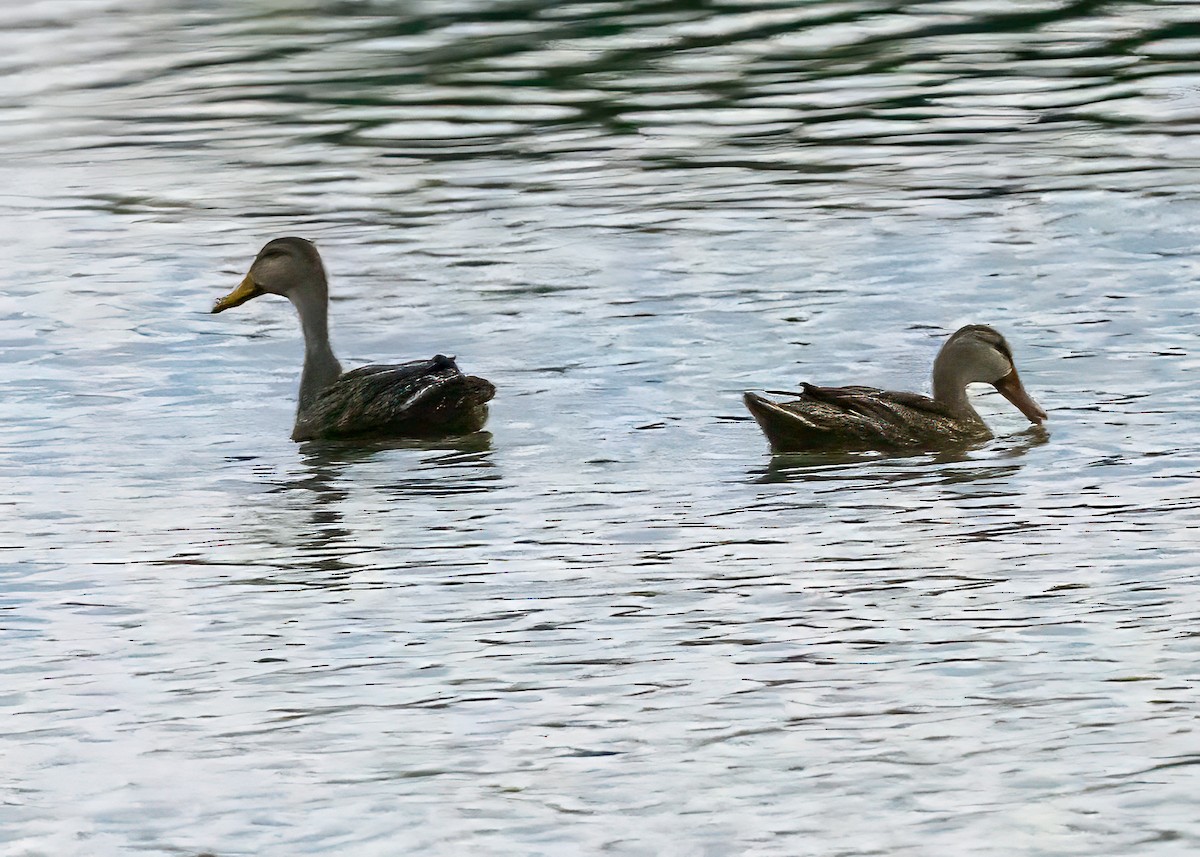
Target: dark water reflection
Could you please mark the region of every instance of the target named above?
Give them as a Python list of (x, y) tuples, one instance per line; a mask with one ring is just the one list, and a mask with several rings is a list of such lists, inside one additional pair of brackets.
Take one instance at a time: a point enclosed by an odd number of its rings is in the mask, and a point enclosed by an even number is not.
[[(968, 447), (935, 451), (901, 452), (838, 452), (777, 454), (772, 456), (759, 481), (768, 483), (798, 481), (827, 478), (844, 479), (849, 469), (859, 468), (877, 478), (883, 473), (885, 478), (903, 479), (908, 471), (886, 473), (887, 465), (916, 463), (922, 474), (936, 473), (940, 479), (950, 482), (966, 482), (1003, 475), (1009, 476), (1019, 471), (1018, 467), (975, 466), (988, 462), (1019, 458), (1050, 440), (1050, 434), (1044, 426), (1032, 426), (1002, 439), (994, 439)], [(966, 468), (953, 468), (957, 464), (967, 464)]]
[[(759, 854), (1195, 854), (1195, 637), (1200, 474), (1196, 295), (1200, 92), (1192, 2), (603, 2), (209, 3), (49, 0), (0, 11), (4, 83), (0, 96), (0, 465), (11, 487), (0, 501), (0, 579), (4, 728), (0, 851), (15, 854)], [(316, 239), (332, 276), (334, 341), (345, 364), (448, 353), (498, 385), (489, 432), (456, 444), (296, 445), (287, 440), (301, 355), (294, 316), (279, 301), (208, 315), (265, 239), (281, 233)], [(921, 390), (942, 337), (965, 322), (991, 322), (1009, 336), (1028, 388), (1052, 415), (1038, 431), (992, 394), (976, 400), (997, 438), (954, 455), (774, 457), (739, 403), (743, 389), (793, 388), (802, 380)]]

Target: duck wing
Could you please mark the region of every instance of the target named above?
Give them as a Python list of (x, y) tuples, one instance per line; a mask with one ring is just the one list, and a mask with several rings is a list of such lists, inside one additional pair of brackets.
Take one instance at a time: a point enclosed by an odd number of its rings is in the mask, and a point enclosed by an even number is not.
[(452, 357), (438, 355), (431, 359), (392, 365), (368, 365), (345, 373), (319, 394), (315, 401), (298, 415), (293, 440), (371, 435), (394, 437), (420, 437), (467, 433), (479, 430), (487, 417), (486, 403), (495, 395), (495, 387), (485, 379), (462, 374)]
[(822, 387), (805, 383), (797, 399), (784, 402), (775, 402), (753, 393), (745, 393), (745, 403), (777, 452), (835, 448), (848, 449), (885, 449), (942, 445), (978, 437), (980, 427), (957, 419), (944, 405), (928, 397), (914, 393), (887, 391), (864, 386)]
[(800, 400), (827, 405), (867, 417), (876, 417), (887, 420), (890, 415), (903, 420), (910, 411), (922, 416), (951, 417), (951, 412), (946, 406), (929, 397), (909, 392), (890, 391), (864, 386), (822, 387), (802, 382)]

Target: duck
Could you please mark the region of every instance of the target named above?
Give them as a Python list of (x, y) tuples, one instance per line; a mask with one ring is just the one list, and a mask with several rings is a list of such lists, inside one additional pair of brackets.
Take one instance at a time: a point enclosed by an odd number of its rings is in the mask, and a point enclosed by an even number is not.
[(955, 331), (940, 349), (932, 368), (932, 398), (915, 393), (887, 391), (866, 386), (824, 387), (803, 383), (798, 399), (776, 402), (754, 392), (744, 393), (744, 402), (776, 453), (834, 449), (850, 451), (913, 449), (934, 449), (985, 441), (993, 435), (972, 405), (966, 391), (971, 383), (990, 383), (1032, 423), (1039, 426), (1048, 416), (1029, 394), (1020, 380), (1009, 344), (998, 330), (985, 324), (969, 324)]
[(300, 237), (277, 237), (261, 248), (240, 285), (214, 303), (211, 313), (221, 313), (267, 293), (288, 298), (298, 315), (306, 347), (292, 437), (293, 442), (361, 437), (394, 438), (421, 438), (469, 434), (481, 430), (487, 419), (487, 404), (495, 395), (495, 385), (482, 378), (461, 373), (454, 358), (440, 354), (432, 358), (391, 365), (370, 365), (344, 372), (330, 345), (328, 323), (328, 281), (322, 260), (314, 244)]

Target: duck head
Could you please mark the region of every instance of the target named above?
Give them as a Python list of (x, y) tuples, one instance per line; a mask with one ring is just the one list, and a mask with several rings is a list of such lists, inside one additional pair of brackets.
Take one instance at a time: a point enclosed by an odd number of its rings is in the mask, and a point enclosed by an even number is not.
[(324, 268), (315, 246), (307, 240), (296, 237), (282, 237), (268, 242), (259, 252), (245, 277), (235, 289), (217, 301), (212, 309), (212, 313), (218, 313), (240, 305), (263, 294), (276, 294), (286, 297), (298, 306), (297, 297), (316, 298), (323, 302), (326, 297), (327, 283)]
[(971, 383), (986, 383), (992, 385), (1033, 423), (1040, 424), (1048, 415), (1032, 398), (1024, 388), (1014, 364), (1011, 350), (1003, 335), (988, 325), (967, 325), (955, 332), (943, 346), (934, 363), (933, 377), (934, 399), (954, 403), (961, 398), (965, 403), (965, 386)]

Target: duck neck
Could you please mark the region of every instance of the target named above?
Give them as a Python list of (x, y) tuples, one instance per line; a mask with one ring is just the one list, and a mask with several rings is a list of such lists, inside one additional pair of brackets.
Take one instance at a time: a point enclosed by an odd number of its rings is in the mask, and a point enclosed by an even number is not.
[(305, 342), (305, 357), (299, 391), (298, 413), (303, 413), (312, 403), (320, 392), (332, 384), (342, 373), (341, 367), (331, 348), (328, 330), (327, 292), (323, 281), (320, 289), (298, 291), (289, 296), (299, 315)]
[(966, 391), (967, 381), (945, 361), (935, 362), (933, 373), (933, 399), (946, 406), (956, 418), (968, 422), (983, 423), (982, 419), (972, 405)]

